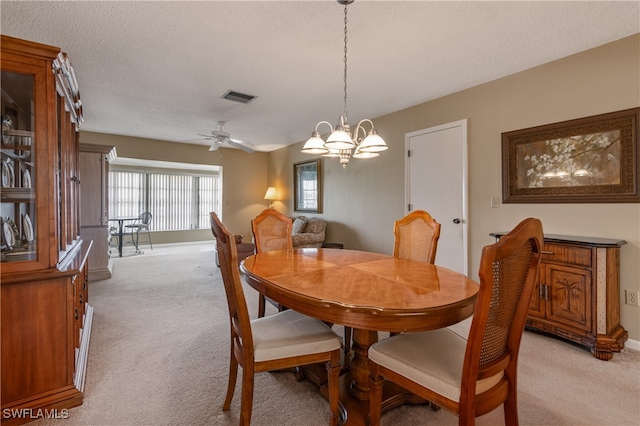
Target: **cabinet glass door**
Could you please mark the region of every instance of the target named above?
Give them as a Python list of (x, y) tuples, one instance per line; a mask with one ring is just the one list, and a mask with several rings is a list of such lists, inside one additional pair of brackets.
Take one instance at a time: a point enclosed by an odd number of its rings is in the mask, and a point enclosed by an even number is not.
[(36, 162), (34, 151), (37, 142), (35, 136), (34, 75), (1, 71), (1, 98), (0, 113), (2, 117), (1, 158), (2, 177), (1, 186), (1, 205), (0, 210), (2, 230), (1, 241), (1, 263), (37, 259), (36, 246), (36, 169)]

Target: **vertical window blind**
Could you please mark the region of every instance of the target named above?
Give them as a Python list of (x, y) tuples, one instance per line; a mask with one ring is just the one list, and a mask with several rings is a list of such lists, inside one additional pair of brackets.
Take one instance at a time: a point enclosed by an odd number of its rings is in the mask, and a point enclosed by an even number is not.
[(153, 216), (150, 226), (151, 230), (160, 231), (198, 229), (204, 229), (209, 227), (209, 212), (214, 211), (220, 213), (221, 197), (221, 184), (219, 175), (182, 174), (156, 171), (109, 171), (109, 216), (114, 217), (135, 217), (145, 211), (149, 211)]
[(136, 217), (145, 210), (145, 177), (143, 172), (129, 172), (109, 171), (109, 178), (108, 194), (109, 198), (109, 217)]

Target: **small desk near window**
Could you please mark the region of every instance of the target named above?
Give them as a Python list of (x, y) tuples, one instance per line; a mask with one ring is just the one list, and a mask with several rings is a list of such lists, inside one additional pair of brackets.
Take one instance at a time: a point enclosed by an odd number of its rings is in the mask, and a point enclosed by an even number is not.
[(118, 228), (117, 232), (118, 240), (118, 247), (119, 257), (122, 257), (122, 253), (124, 229), (124, 221), (136, 221), (138, 218), (138, 216), (135, 217), (127, 217), (109, 218), (108, 220), (111, 222), (118, 222)]

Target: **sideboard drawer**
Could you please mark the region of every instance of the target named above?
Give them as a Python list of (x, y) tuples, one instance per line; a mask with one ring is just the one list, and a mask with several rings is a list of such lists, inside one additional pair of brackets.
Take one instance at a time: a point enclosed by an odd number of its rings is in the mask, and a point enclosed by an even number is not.
[(578, 247), (565, 244), (558, 244), (545, 242), (544, 245), (542, 260), (546, 262), (562, 263), (587, 267), (592, 267), (592, 249), (588, 247)]

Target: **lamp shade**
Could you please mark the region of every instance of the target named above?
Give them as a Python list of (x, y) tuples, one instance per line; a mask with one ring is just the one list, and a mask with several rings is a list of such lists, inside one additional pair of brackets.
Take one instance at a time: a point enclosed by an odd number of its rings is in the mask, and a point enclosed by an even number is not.
[(276, 200), (278, 199), (277, 194), (275, 187), (268, 187), (268, 188), (263, 199), (271, 201)]
[(371, 130), (366, 138), (362, 142), (357, 149), (362, 152), (378, 152), (386, 150), (388, 148), (383, 138), (378, 135), (376, 130)]
[(351, 156), (354, 158), (363, 159), (367, 159), (379, 157), (381, 155), (377, 152), (367, 152), (357, 151)]
[(340, 155), (340, 151), (338, 150), (329, 149), (326, 154), (322, 154), (323, 157), (339, 157)]
[(325, 154), (330, 151), (324, 146), (324, 142), (317, 131), (314, 131), (303, 147), (301, 152), (309, 154)]
[(337, 126), (335, 131), (331, 133), (324, 145), (327, 148), (331, 150), (349, 150), (355, 147), (355, 144), (352, 139), (350, 134), (341, 127), (343, 126)]

